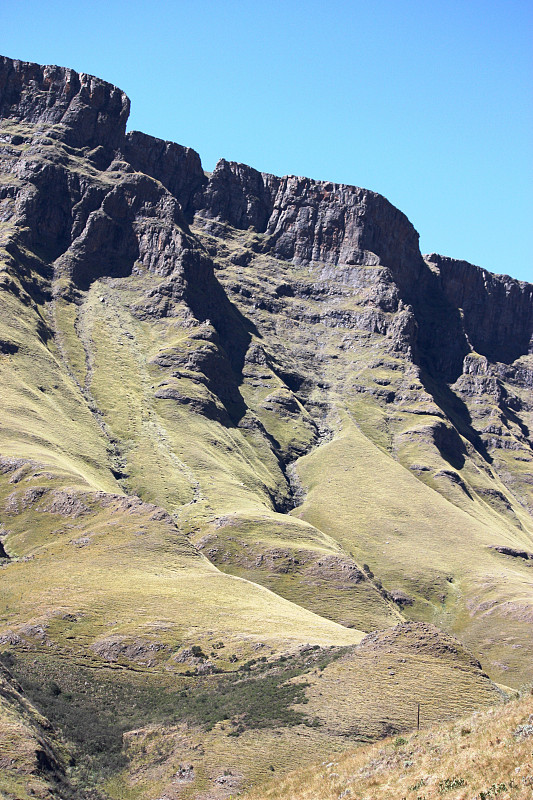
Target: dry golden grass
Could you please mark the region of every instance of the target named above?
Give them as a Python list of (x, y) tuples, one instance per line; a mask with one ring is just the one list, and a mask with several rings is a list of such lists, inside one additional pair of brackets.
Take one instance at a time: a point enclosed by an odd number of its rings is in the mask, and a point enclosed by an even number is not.
[(400, 589), (413, 599), (414, 604), (402, 611), (408, 618), (429, 621), (457, 635), (479, 655), (485, 667), (495, 679), (517, 686), (531, 679), (531, 666), (522, 656), (533, 648), (532, 627), (524, 623), (532, 619), (531, 562), (503, 556), (489, 548), (498, 543), (531, 548), (532, 535), (525, 529), (513, 527), (486, 511), (479, 500), (470, 500), (478, 514), (468, 513), (419, 480), (386, 452), (367, 438), (348, 414), (341, 414), (341, 430), (332, 440), (297, 462), (301, 482), (309, 489), (305, 501), (292, 514), (310, 523), (337, 542), (360, 564), (365, 561), (389, 591)]
[[(228, 722), (220, 722), (208, 733), (192, 726), (149, 726), (127, 734), (128, 769), (107, 786), (112, 797), (151, 800), (156, 792), (167, 797), (202, 798), (224, 796), (222, 790), (235, 791), (264, 781), (274, 772), (281, 776), (294, 766), (320, 760), (322, 753), (345, 752), (347, 742), (382, 737), (387, 729), (402, 733), (416, 724), (416, 698), (421, 704), (421, 718), (424, 726), (501, 702), (502, 694), (481, 672), (469, 653), (458, 642), (428, 626), (408, 623), (368, 637), (359, 646), (320, 669), (311, 667), (294, 681), (304, 683), (306, 702), (295, 708), (314, 721), (314, 725), (244, 731), (238, 738), (227, 736)], [(194, 779), (181, 784), (176, 777), (181, 763), (194, 768)]]
[(425, 725), (443, 721), (501, 701), (502, 693), (481, 671), (474, 658), (457, 640), (426, 624), (405, 623), (370, 635), (356, 648), (324, 669), (305, 676), (307, 682), (305, 712), (336, 733), (365, 740), (411, 729), (416, 722), (418, 703), (422, 721)]
[[(341, 756), (335, 756), (317, 766), (297, 771), (288, 776), (245, 795), (246, 800), (396, 800), (490, 800), (530, 800), (533, 794), (533, 697), (528, 694), (521, 698), (445, 725), (438, 725), (397, 738), (390, 738), (370, 746), (366, 745)], [(524, 735), (520, 735), (520, 726), (525, 726)]]
[[(260, 641), (282, 648), (304, 644), (341, 645), (357, 643), (363, 634), (325, 619), (243, 579), (223, 574), (198, 553), (170, 519), (158, 519), (154, 507), (140, 505), (128, 510), (120, 496), (111, 502), (90, 494), (75, 496), (84, 501), (86, 510), (78, 516), (63, 516), (47, 511), (56, 496), (52, 491), (39, 498), (39, 502), (26, 509), (19, 507), (5, 517), (10, 531), (8, 547), (15, 558), (1, 566), (3, 591), (0, 613), (1, 630), (18, 630), (29, 623), (43, 627), (47, 635), (71, 649), (65, 637), (85, 646), (109, 635), (132, 636), (137, 632), (154, 630), (149, 634), (171, 646), (203, 641), (208, 632), (245, 649)], [(35, 486), (35, 481), (26, 479), (17, 485), (18, 492), (5, 480), (0, 495), (14, 506)], [(60, 618), (69, 612), (82, 618), (72, 631), (59, 624)], [(168, 623), (159, 630), (160, 621)]]

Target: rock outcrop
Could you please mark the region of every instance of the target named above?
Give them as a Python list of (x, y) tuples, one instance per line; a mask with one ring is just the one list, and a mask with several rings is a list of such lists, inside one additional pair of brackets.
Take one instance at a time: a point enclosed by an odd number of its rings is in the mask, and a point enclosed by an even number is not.
[(195, 194), (207, 183), (207, 179), (203, 171), (199, 155), (192, 149), (153, 137), (137, 131), (132, 131), (127, 133), (121, 147), (125, 160), (136, 170), (144, 173), (159, 181), (179, 202), (189, 221), (194, 211), (193, 200)]
[[(171, 274), (182, 250), (191, 251), (190, 241), (163, 241), (168, 234), (156, 233), (149, 219), (186, 230), (193, 217), (208, 231), (217, 232), (221, 223), (263, 235), (253, 249), (296, 264), (321, 263), (333, 267), (362, 266), (387, 268), (391, 276), (380, 275), (381, 284), (392, 283), (404, 304), (413, 307), (418, 324), (418, 348), (422, 366), (451, 383), (460, 375), (463, 358), (471, 348), (492, 360), (510, 363), (532, 349), (533, 299), (531, 285), (498, 276), (464, 262), (432, 254), (423, 260), (418, 247), (418, 235), (406, 216), (378, 194), (365, 189), (292, 176), (277, 177), (222, 158), (208, 179), (203, 171), (200, 158), (194, 150), (135, 131), (125, 134), (130, 101), (122, 91), (103, 80), (62, 67), (38, 65), (2, 57), (0, 61), (0, 118), (33, 124), (74, 148), (90, 148), (93, 163), (115, 175), (122, 172), (121, 185), (110, 188), (69, 171), (63, 163), (42, 163), (43, 147), (34, 145), (12, 172), (25, 183), (14, 200), (18, 219), (31, 233), (31, 245), (48, 248), (57, 256), (72, 248), (71, 275), (86, 289), (91, 281), (106, 274), (128, 275), (138, 260), (157, 274)], [(4, 221), (14, 204), (6, 188)], [(11, 145), (28, 141), (28, 131), (24, 137), (15, 132)], [(147, 175), (163, 186), (159, 190), (146, 179)], [(413, 347), (411, 325), (409, 342), (399, 348)]]
[(118, 147), (123, 139), (130, 106), (129, 99), (120, 89), (98, 78), (59, 66), (46, 66), (0, 57), (0, 117), (49, 126), (60, 124), (64, 129), (62, 135), (71, 146), (95, 148), (100, 146), (113, 149)]
[(533, 285), (513, 279), (506, 275), (495, 275), (470, 263), (434, 254), (424, 256), (428, 264), (438, 272), (440, 286), (449, 302), (456, 308), (461, 309), (464, 328), (473, 349), (493, 361), (509, 363), (524, 355), (533, 352)]
[(365, 189), (292, 176), (279, 177), (259, 172), (245, 165), (221, 159), (215, 168), (203, 192), (196, 199), (197, 210), (200, 217), (224, 222), (242, 230), (250, 227), (267, 236), (264, 249), (277, 257), (301, 264), (317, 261), (331, 264), (384, 265), (394, 270), (412, 270), (414, 279), (421, 266), (418, 235), (406, 217), (383, 197)]

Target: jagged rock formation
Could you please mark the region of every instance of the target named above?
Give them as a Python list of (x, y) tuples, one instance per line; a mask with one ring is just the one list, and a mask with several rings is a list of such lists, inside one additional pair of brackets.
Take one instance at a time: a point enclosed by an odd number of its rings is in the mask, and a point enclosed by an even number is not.
[(42, 66), (1, 57), (0, 110), (1, 117), (49, 127), (61, 124), (61, 139), (73, 147), (103, 148), (107, 150), (117, 148), (123, 140), (130, 104), (126, 95), (120, 90), (106, 82), (92, 76), (77, 73), (73, 70), (55, 66)]
[(533, 343), (531, 339), (533, 306), (532, 301), (533, 285), (511, 279), (507, 276), (496, 276), (467, 262), (432, 254), (425, 257), (426, 261), (437, 271), (443, 292), (452, 305), (462, 309), (465, 332), (473, 349), (493, 362), (509, 363), (533, 351)]
[(238, 229), (252, 228), (268, 236), (265, 248), (275, 256), (301, 264), (317, 261), (333, 264), (387, 265), (392, 269), (416, 271), (421, 265), (417, 233), (404, 215), (378, 194), (362, 189), (290, 176), (282, 178), (260, 173), (249, 167), (222, 159), (217, 165), (204, 191), (197, 199), (197, 209), (200, 217), (223, 221)]
[[(7, 597), (0, 638), (31, 685), (45, 651), (47, 672), (75, 687), (79, 659), (97, 674), (111, 663), (142, 670), (154, 687), (164, 674), (188, 693), (191, 679), (217, 681), (217, 670), (257, 669), (257, 654), (303, 659), (309, 642), (320, 648), (355, 645), (365, 632), (412, 620), (409, 634), (422, 643), (431, 622), (460, 637), (492, 677), (513, 685), (530, 679), (533, 465), (533, 286), (437, 255), (421, 256), (417, 233), (405, 215), (371, 190), (289, 176), (277, 177), (222, 159), (209, 177), (194, 150), (125, 129), (130, 102), (119, 89), (89, 75), (2, 58), (0, 62), (0, 287), (1, 291), (0, 354), (4, 423), (0, 431), (0, 567)], [(469, 708), (497, 695), (494, 686), (475, 669), (466, 679)], [(312, 746), (332, 748), (339, 733), (329, 721)], [(207, 782), (208, 760), (185, 773)], [(266, 737), (259, 746), (278, 756), (280, 747)], [(178, 728), (165, 732), (177, 747), (184, 746)], [(439, 716), (441, 707), (429, 680), (426, 688)], [(416, 641), (409, 681), (417, 684)], [(49, 585), (59, 566), (70, 579)], [(378, 731), (379, 719), (369, 716), (368, 731)], [(173, 655), (192, 652), (190, 663)]]

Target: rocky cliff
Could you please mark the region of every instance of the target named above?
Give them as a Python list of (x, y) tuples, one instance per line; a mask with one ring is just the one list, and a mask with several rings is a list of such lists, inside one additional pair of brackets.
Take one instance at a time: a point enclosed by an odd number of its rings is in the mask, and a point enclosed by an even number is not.
[(427, 262), (438, 274), (439, 283), (446, 297), (453, 306), (461, 309), (465, 332), (473, 349), (493, 361), (509, 363), (524, 355), (533, 353), (533, 343), (531, 336), (533, 321), (532, 284), (515, 280), (506, 275), (494, 275), (467, 262), (432, 254), (425, 257)]
[(112, 149), (119, 147), (124, 138), (125, 129), (130, 107), (129, 100), (121, 90), (93, 76), (77, 73), (73, 70), (55, 66), (44, 66), (0, 57), (0, 113), (3, 118), (18, 120), (40, 125), (53, 126), (58, 124), (62, 127), (61, 138), (71, 146), (95, 148), (101, 146)]
[[(418, 248), (418, 235), (406, 217), (379, 194), (360, 188), (288, 176), (280, 178), (222, 159), (207, 179), (197, 152), (135, 131), (124, 134), (130, 102), (121, 90), (99, 79), (64, 68), (3, 59), (0, 63), (0, 113), (3, 119), (30, 123), (68, 146), (116, 152), (114, 162), (106, 165), (110, 180), (120, 170), (127, 174), (143, 173), (161, 184), (173, 198), (165, 201), (168, 206), (177, 201), (184, 216), (179, 221), (184, 228), (196, 213), (205, 230), (217, 230), (216, 222), (263, 234), (260, 251), (299, 265), (315, 263), (388, 267), (405, 302), (431, 305), (429, 294), (439, 294), (451, 315), (461, 308), (463, 329), (457, 333), (468, 338), (471, 348), (494, 361), (510, 362), (531, 351), (532, 305), (531, 286), (436, 254), (426, 257), (434, 275), (430, 275)], [(128, 225), (135, 213), (131, 206), (147, 191), (144, 207), (157, 207), (156, 187), (131, 176), (131, 190), (97, 186), (93, 180), (75, 188), (64, 181), (64, 170), (40, 163), (32, 171), (31, 158), (16, 161), (15, 174), (48, 192), (70, 194), (60, 205), (69, 204), (70, 244), (81, 235), (90, 214), (101, 209), (106, 217)], [(125, 242), (119, 242), (112, 262), (126, 261), (122, 269), (131, 272), (140, 248), (126, 232), (121, 232)], [(179, 212), (158, 209), (153, 214), (177, 223)], [(32, 209), (38, 226), (43, 229), (43, 208)], [(119, 238), (119, 232), (112, 226), (104, 238)], [(85, 153), (89, 163), (98, 158), (101, 153)], [(20, 134), (13, 134), (13, 144), (21, 145)], [(43, 232), (46, 245), (51, 231)]]

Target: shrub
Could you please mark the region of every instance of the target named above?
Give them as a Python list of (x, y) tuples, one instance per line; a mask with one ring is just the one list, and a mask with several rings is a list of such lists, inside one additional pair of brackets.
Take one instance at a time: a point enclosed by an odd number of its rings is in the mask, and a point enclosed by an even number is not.
[(439, 782), (438, 787), (439, 793), (444, 793), (455, 789), (460, 788), (466, 785), (466, 781), (464, 779), (456, 777), (451, 778), (447, 778)]

